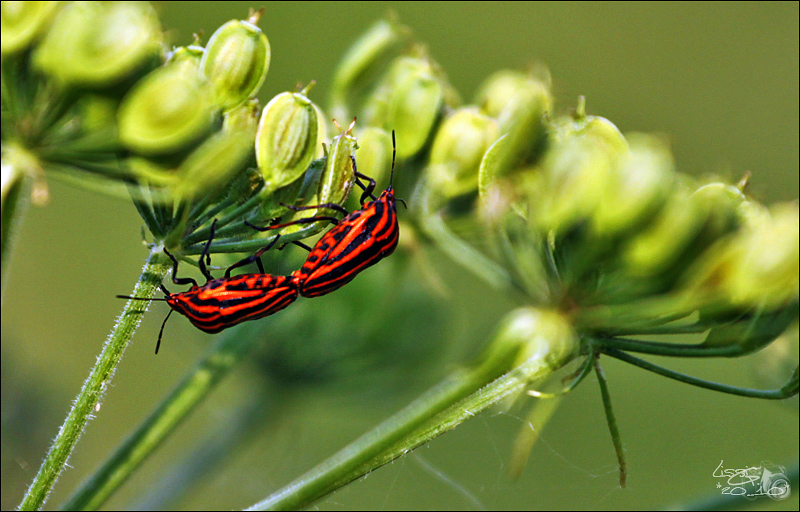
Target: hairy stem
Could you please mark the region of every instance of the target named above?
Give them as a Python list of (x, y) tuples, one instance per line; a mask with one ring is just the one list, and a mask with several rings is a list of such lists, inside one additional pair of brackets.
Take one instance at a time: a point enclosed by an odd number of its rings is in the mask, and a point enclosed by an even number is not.
[(295, 510), (307, 507), (322, 497), (413, 450), (505, 398), (517, 394), (531, 381), (546, 377), (567, 361), (546, 361), (548, 354), (538, 354), (515, 369), (497, 378), (498, 367), (493, 359), (476, 367), (457, 371), (402, 410), (304, 475), (264, 500), (252, 506), (249, 510)]
[(244, 334), (242, 327), (228, 332), (220, 339), (159, 405), (155, 410), (97, 471), (76, 491), (61, 508), (65, 510), (97, 510), (111, 495), (174, 430), (181, 422), (215, 387), (234, 365), (250, 352), (253, 347), (263, 338)]
[[(58, 477), (63, 470), (80, 436), (86, 427), (88, 420), (94, 415), (120, 361), (125, 349), (149, 305), (149, 301), (131, 300), (125, 306), (104, 346), (102, 351), (76, 399), (66, 419), (54, 441), (38, 473), (25, 495), (19, 507), (20, 511), (40, 509), (44, 504)], [(155, 251), (150, 254), (132, 294), (134, 297), (152, 298), (171, 265), (166, 256), (160, 251)]]

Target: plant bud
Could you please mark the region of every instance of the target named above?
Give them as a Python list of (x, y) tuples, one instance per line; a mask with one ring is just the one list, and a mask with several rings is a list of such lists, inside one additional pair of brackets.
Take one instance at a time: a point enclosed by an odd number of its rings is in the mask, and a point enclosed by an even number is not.
[(566, 233), (578, 223), (582, 222), (592, 215), (604, 198), (602, 192), (613, 175), (617, 160), (622, 156), (606, 146), (598, 144), (593, 139), (581, 138), (570, 138), (555, 145), (549, 150), (541, 166), (542, 178), (540, 197), (532, 198), (536, 221), (543, 231), (553, 231), (557, 234)]
[(430, 137), (431, 132), (444, 104), (444, 89), (439, 77), (427, 59), (411, 57), (401, 57), (396, 60), (368, 101), (364, 108), (367, 125), (375, 126), (388, 130), (394, 129), (399, 143), (397, 149), (398, 158), (403, 159), (411, 157), (421, 150)]
[(513, 71), (500, 71), (488, 79), (477, 95), (477, 102), (485, 114), (497, 120), (500, 134), (505, 137), (503, 143), (496, 146), (490, 165), (485, 165), (481, 179), (483, 190), (495, 180), (510, 173), (524, 163), (536, 161), (545, 139), (544, 118), (551, 108), (552, 98), (546, 84), (524, 73)]
[(215, 194), (220, 191), (222, 185), (232, 180), (243, 168), (251, 154), (256, 131), (257, 103), (253, 102), (241, 106), (228, 114), (221, 131), (209, 138), (189, 155), (179, 168), (179, 181), (174, 193), (179, 197), (192, 197), (202, 193)]
[(319, 127), (316, 108), (306, 95), (308, 91), (308, 86), (304, 91), (296, 93), (284, 92), (273, 98), (263, 110), (256, 137), (255, 147), (258, 166), (265, 180), (264, 194), (268, 194), (295, 181), (302, 176), (317, 153), (319, 144)]
[(175, 169), (167, 163), (154, 160), (139, 156), (132, 156), (126, 159), (125, 164), (126, 168), (137, 178), (141, 181), (157, 187), (174, 187), (179, 180), (178, 175)]
[(157, 16), (150, 5), (144, 2), (74, 2), (63, 7), (58, 13), (40, 45), (36, 50), (33, 60), (36, 67), (66, 83), (94, 86), (106, 86), (111, 85), (128, 76), (149, 59), (158, 56), (161, 48), (162, 37)]
[(780, 204), (771, 209), (772, 217), (770, 221), (760, 225), (744, 227), (715, 255), (709, 265), (705, 281), (725, 294), (733, 305), (745, 307), (764, 307), (771, 309), (797, 299), (799, 282), (800, 238), (799, 231), (800, 219), (797, 204)]
[(707, 205), (707, 214), (702, 231), (695, 242), (696, 254), (715, 243), (718, 239), (740, 227), (741, 220), (740, 213), (741, 206), (746, 198), (738, 187), (719, 182), (714, 182), (700, 187), (694, 194), (694, 199)]
[(40, 35), (51, 19), (59, 2), (51, 1), (32, 2), (28, 1), (3, 1), (0, 10), (0, 26), (2, 30), (2, 37), (0, 41), (0, 50), (3, 56), (8, 55), (26, 49)]
[(357, 158), (359, 172), (373, 178), (378, 183), (382, 183), (384, 177), (388, 177), (391, 168), (392, 150), (392, 143), (391, 134), (385, 130), (374, 127), (369, 127), (359, 132)]
[(407, 42), (409, 34), (408, 28), (393, 21), (381, 20), (374, 25), (355, 42), (342, 59), (337, 69), (334, 77), (331, 95), (334, 118), (346, 119), (352, 116), (365, 90), (374, 84), (379, 74), (391, 61), (397, 54), (398, 50)]
[(247, 101), (242, 105), (225, 113), (223, 120), (223, 131), (230, 131), (241, 130), (247, 132), (256, 130), (259, 123), (259, 119), (260, 105), (258, 100), (254, 98)]
[(196, 45), (192, 45), (188, 46), (178, 47), (172, 50), (168, 56), (166, 65), (176, 65), (192, 67), (198, 71), (200, 68), (200, 64), (203, 58), (205, 51), (203, 47)]
[(342, 204), (347, 197), (354, 182), (355, 177), (353, 171), (352, 161), (357, 145), (357, 140), (352, 132), (355, 120), (346, 130), (342, 130), (333, 140), (329, 148), (327, 160), (318, 185), (318, 198), (319, 204), (328, 203)]
[(197, 73), (189, 60), (163, 66), (153, 71), (139, 81), (123, 100), (118, 113), (119, 135), (122, 142), (133, 151), (145, 155), (174, 153), (190, 145), (208, 133), (214, 119), (214, 112), (208, 85)]
[(475, 191), (478, 186), (478, 171), (485, 153), (498, 137), (499, 129), (496, 121), (482, 114), (475, 108), (464, 108), (457, 110), (446, 119), (438, 130), (431, 149), (428, 171), (431, 180), (430, 185), (442, 196), (449, 198)]
[(628, 135), (631, 151), (622, 154), (608, 180), (603, 187), (602, 197), (592, 215), (592, 226), (595, 233), (601, 236), (609, 236), (629, 230), (649, 220), (659, 210), (675, 185), (675, 171), (672, 157), (666, 145), (656, 137), (640, 134)]
[[(585, 115), (583, 98), (581, 98), (574, 116), (566, 116), (555, 119), (552, 124), (553, 137), (557, 142), (573, 138), (584, 138), (589, 139), (598, 145), (607, 147), (610, 152), (623, 153), (628, 150), (628, 142), (616, 126), (608, 119), (598, 116)], [(655, 141), (654, 145), (664, 145)]]
[(209, 40), (201, 65), (201, 71), (211, 83), (214, 103), (224, 110), (232, 109), (256, 94), (264, 81), (270, 64), (270, 47), (267, 37), (255, 24), (261, 14), (254, 14), (248, 21), (232, 20), (226, 23), (216, 30)]
[(568, 319), (559, 312), (526, 307), (513, 310), (502, 319), (494, 337), (480, 359), (480, 363), (493, 378), (531, 360), (549, 365), (555, 370), (567, 362), (576, 354), (579, 347), (579, 339)]
[(644, 230), (633, 237), (621, 250), (622, 256), (627, 272), (633, 276), (643, 278), (653, 276), (665, 271), (671, 267), (693, 241), (702, 228), (708, 206), (697, 200), (686, 186), (678, 185), (674, 190), (659, 213)]

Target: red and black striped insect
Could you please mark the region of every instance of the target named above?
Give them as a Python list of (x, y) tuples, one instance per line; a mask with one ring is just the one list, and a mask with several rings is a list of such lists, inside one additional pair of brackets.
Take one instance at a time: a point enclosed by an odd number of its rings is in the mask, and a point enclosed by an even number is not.
[[(351, 213), (340, 205), (332, 203), (300, 207), (288, 207), (294, 211), (326, 208), (345, 213), (345, 217), (341, 220), (331, 216), (316, 216), (261, 228), (248, 223), (252, 228), (262, 231), (282, 228), (290, 225), (328, 220), (336, 225), (321, 237), (312, 249), (300, 244), (310, 252), (303, 266), (292, 274), (297, 283), (300, 295), (307, 297), (317, 297), (334, 291), (352, 280), (360, 272), (388, 256), (395, 250), (399, 237), (399, 230), (396, 211), (396, 200), (392, 184), (396, 154), (394, 132), (392, 132), (393, 152), (390, 185), (376, 198), (372, 193), (376, 185), (374, 180), (358, 172), (355, 158), (351, 157), (356, 182), (363, 190), (360, 200), (362, 208)], [(365, 186), (359, 179), (368, 180), (369, 184)], [(366, 203), (367, 198), (374, 199)]]
[[(119, 298), (142, 300), (166, 301), (171, 309), (161, 326), (155, 353), (158, 353), (165, 324), (172, 312), (176, 311), (187, 317), (194, 326), (207, 333), (216, 333), (245, 321), (263, 318), (284, 309), (298, 298), (298, 289), (295, 277), (289, 276), (275, 276), (265, 273), (260, 259), (261, 255), (275, 245), (277, 238), (253, 255), (230, 266), (226, 271), (225, 278), (214, 279), (206, 267), (209, 246), (214, 235), (215, 220), (211, 227), (210, 237), (199, 260), (199, 268), (208, 281), (201, 286), (192, 278), (177, 278), (178, 260), (164, 248), (164, 252), (173, 260), (173, 282), (178, 285), (191, 284), (190, 290), (173, 294), (160, 284), (160, 288), (167, 296), (162, 299), (148, 299), (118, 295)], [(245, 274), (231, 277), (230, 272), (234, 269), (255, 261), (261, 274)]]

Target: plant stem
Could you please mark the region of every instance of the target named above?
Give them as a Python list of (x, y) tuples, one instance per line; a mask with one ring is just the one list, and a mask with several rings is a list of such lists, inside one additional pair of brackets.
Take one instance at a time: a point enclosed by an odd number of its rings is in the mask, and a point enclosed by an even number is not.
[[(124, 351), (149, 305), (149, 301), (131, 300), (125, 306), (103, 348), (102, 352), (74, 402), (73, 406), (52, 445), (38, 473), (19, 506), (19, 510), (34, 510), (42, 507), (86, 426), (89, 419), (96, 413), (97, 407), (106, 391)], [(139, 280), (133, 290), (133, 297), (152, 298), (170, 267), (170, 262), (163, 252), (150, 252)]]
[(546, 377), (567, 361), (546, 361), (548, 354), (537, 354), (520, 366), (496, 379), (497, 367), (492, 361), (474, 368), (458, 370), (399, 412), (333, 456), (282, 489), (247, 510), (295, 510), (307, 507), (320, 498), (403, 455), (449, 430), (492, 405), (521, 391), (530, 381)]
[(7, 280), (7, 275), (13, 250), (21, 224), (30, 203), (31, 179), (22, 175), (15, 175), (20, 170), (6, 167), (15, 165), (5, 160), (2, 164), (3, 170), (2, 225), (0, 245), (0, 297), (4, 297)]
[(244, 334), (241, 327), (229, 332), (221, 338), (160, 404), (156, 409), (116, 451), (68, 500), (61, 508), (65, 510), (97, 510), (109, 497), (149, 455), (212, 390), (234, 365), (250, 352), (253, 347), (264, 338), (257, 336)]

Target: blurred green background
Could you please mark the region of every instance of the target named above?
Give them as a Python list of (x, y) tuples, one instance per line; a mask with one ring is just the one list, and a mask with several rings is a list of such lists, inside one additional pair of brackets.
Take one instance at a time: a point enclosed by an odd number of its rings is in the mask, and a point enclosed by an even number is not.
[[(324, 107), (333, 69), (352, 41), (391, 8), (424, 41), (467, 102), (485, 76), (498, 69), (543, 62), (551, 69), (557, 112), (572, 108), (579, 93), (587, 97), (587, 113), (608, 117), (623, 131), (661, 132), (671, 139), (679, 170), (699, 176), (713, 174), (735, 180), (749, 169), (753, 174), (751, 193), (764, 202), (797, 199), (798, 191), (798, 3), (706, 4), (470, 4), (409, 4), (391, 3), (269, 4), (260, 24), (272, 44), (272, 62), (261, 100), (315, 78), (319, 84), (310, 96)], [(628, 458), (629, 487), (618, 488), (616, 461), (603, 416), (597, 384), (592, 378), (564, 400), (518, 482), (507, 476), (512, 441), (525, 422), (524, 411), (490, 411), (318, 503), (322, 509), (495, 509), (632, 509), (662, 507), (717, 490), (712, 473), (722, 459), (729, 468), (798, 460), (797, 399), (787, 404), (732, 397), (687, 387), (606, 359), (605, 365)], [(255, 364), (240, 365), (106, 506), (110, 508), (143, 506), (166, 483), (163, 473), (216, 433), (235, 429), (234, 421), (255, 402), (258, 422), (246, 442), (212, 465), (214, 469), (178, 503), (149, 502), (188, 509), (245, 507), (282, 486), (407, 403), (483, 341), (510, 302), (491, 293), (433, 251), (425, 255), (440, 274), (448, 296), (431, 296), (433, 319), (406, 314), (403, 324), (385, 325), (381, 337), (387, 344), (400, 337), (422, 357), (438, 358), (407, 373), (382, 372), (380, 358), (358, 364), (358, 378), (348, 382), (347, 370), (292, 389), (264, 383)], [(140, 240), (140, 220), (131, 204), (51, 182), (51, 203), (28, 212), (13, 259), (2, 314), (2, 509), (17, 506), (122, 306), (113, 294), (130, 292), (147, 252)], [(138, 424), (200, 356), (211, 338), (177, 317), (167, 327), (161, 355), (153, 357), (153, 346), (166, 305), (154, 305), (130, 346), (95, 421), (90, 424), (49, 502), (55, 508)], [(403, 291), (384, 285), (393, 267), (374, 268), (353, 283), (353, 291), (297, 304), (318, 317), (317, 330), (359, 334), (358, 315), (349, 311), (347, 301), (362, 294), (420, 293), (421, 265), (412, 261)], [(220, 25), (258, 3), (159, 3), (162, 20), (175, 43), (187, 44), (196, 30), (209, 35)], [(741, 360), (673, 363), (672, 368), (729, 383), (769, 385), (753, 379), (759, 356)], [(784, 502), (756, 501), (758, 508), (798, 510), (797, 488)], [(300, 346), (315, 335), (299, 322), (287, 336)], [(262, 321), (268, 350), (271, 325), (288, 329), (276, 316)], [(318, 363), (307, 368), (310, 377), (331, 369)], [(331, 339), (332, 347), (349, 340)]]

